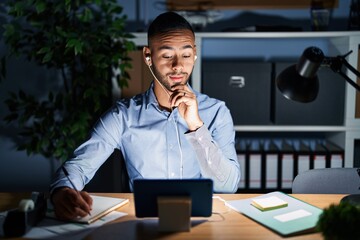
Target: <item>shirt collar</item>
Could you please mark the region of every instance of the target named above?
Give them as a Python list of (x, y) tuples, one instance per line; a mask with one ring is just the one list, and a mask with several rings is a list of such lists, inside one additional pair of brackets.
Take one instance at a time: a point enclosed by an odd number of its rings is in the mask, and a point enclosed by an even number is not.
[(151, 105), (158, 106), (158, 104), (153, 88), (154, 84), (152, 81), (149, 88), (146, 92), (145, 95), (145, 100), (146, 108), (147, 108)]

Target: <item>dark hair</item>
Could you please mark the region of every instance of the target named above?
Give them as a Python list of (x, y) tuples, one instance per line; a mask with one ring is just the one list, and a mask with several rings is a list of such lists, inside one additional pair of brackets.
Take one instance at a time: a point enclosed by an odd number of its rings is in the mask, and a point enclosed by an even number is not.
[(156, 17), (149, 26), (147, 36), (148, 34), (148, 41), (157, 34), (166, 33), (173, 30), (185, 29), (190, 30), (193, 34), (195, 36), (192, 26), (189, 23), (185, 18), (174, 12), (165, 12)]

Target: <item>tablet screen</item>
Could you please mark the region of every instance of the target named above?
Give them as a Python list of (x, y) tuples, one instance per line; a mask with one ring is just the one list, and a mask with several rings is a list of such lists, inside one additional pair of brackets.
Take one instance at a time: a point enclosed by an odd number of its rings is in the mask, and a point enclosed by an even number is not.
[(213, 183), (211, 179), (136, 179), (134, 182), (134, 197), (136, 217), (158, 217), (158, 210), (157, 197), (175, 197), (177, 196), (182, 197), (191, 197), (191, 216), (196, 216), (209, 217), (212, 213), (212, 205)]

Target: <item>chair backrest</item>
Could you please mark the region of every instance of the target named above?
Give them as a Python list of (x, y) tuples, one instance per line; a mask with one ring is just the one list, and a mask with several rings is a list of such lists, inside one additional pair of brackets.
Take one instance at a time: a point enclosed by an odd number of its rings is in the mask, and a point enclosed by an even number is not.
[(129, 176), (127, 170), (127, 169), (124, 158), (121, 151), (116, 149), (113, 154), (115, 155), (114, 157), (119, 161), (120, 169), (120, 186), (118, 190), (118, 192), (126, 193), (130, 193), (129, 180)]
[(130, 191), (129, 178), (124, 158), (121, 151), (116, 148), (111, 155), (105, 162), (98, 170), (95, 175), (89, 183), (85, 186), (84, 190), (91, 192), (117, 192), (128, 193), (132, 191)]
[(327, 194), (360, 194), (360, 169), (354, 168), (325, 168), (323, 169), (313, 169), (303, 172), (296, 176), (293, 182), (292, 189), (292, 193)]

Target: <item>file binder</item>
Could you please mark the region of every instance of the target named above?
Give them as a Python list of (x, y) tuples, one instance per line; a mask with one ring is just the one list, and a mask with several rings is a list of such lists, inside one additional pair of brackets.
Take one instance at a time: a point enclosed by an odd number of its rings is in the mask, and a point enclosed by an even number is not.
[(278, 179), (279, 167), (279, 149), (275, 143), (271, 140), (270, 140), (265, 143), (264, 148), (264, 155), (265, 159), (263, 169), (265, 169), (265, 176), (263, 176), (265, 179), (265, 184), (264, 188), (267, 189), (275, 189), (279, 187)]
[(310, 148), (304, 141), (300, 140), (298, 143), (298, 147), (296, 150), (297, 169), (295, 176), (298, 174), (299, 174), (310, 169), (311, 153)]
[(246, 169), (246, 147), (247, 149), (246, 141), (244, 140), (237, 139), (236, 143), (237, 159), (239, 163), (241, 171), (241, 176), (240, 181), (238, 184), (238, 189), (245, 189), (245, 179), (248, 178), (248, 174), (247, 176), (245, 169)]
[(344, 164), (344, 149), (343, 149), (337, 145), (329, 141), (326, 141), (324, 145), (324, 146), (327, 151), (326, 161), (328, 165), (327, 167), (334, 168), (342, 168)]
[(322, 138), (288, 138), (284, 139), (276, 138), (237, 138), (236, 143), (237, 159), (241, 167), (241, 179), (238, 185), (238, 192), (267, 192), (277, 190), (282, 191), (287, 193), (291, 190), (293, 181), (296, 176), (301, 173), (314, 168), (326, 168), (343, 167), (344, 163), (344, 150), (332, 142)]
[(294, 153), (295, 152), (293, 147), (285, 140), (282, 141), (282, 142), (280, 158), (281, 164), (281, 174), (282, 172), (281, 179), (281, 188), (284, 189), (291, 189), (293, 180), (294, 178), (294, 165), (295, 160)]
[(312, 152), (312, 156), (310, 168), (317, 169), (322, 168), (326, 168), (326, 162), (327, 152), (325, 148), (319, 140), (314, 140), (311, 142)]
[(260, 143), (261, 142), (257, 139), (253, 140), (248, 143), (246, 159), (246, 174), (248, 173), (249, 178), (247, 179), (249, 180), (248, 187), (250, 189), (260, 189), (261, 187), (261, 179), (262, 159), (262, 153)]

